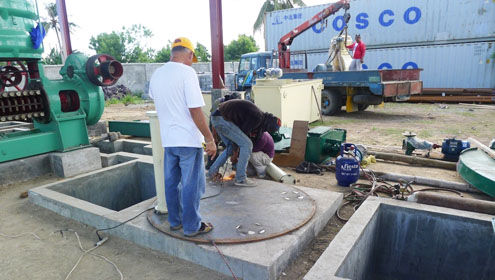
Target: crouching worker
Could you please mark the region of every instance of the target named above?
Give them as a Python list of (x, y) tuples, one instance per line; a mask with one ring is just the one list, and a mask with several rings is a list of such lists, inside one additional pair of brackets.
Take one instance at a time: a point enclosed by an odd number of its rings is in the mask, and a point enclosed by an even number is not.
[[(272, 136), (268, 132), (264, 132), (254, 145), (252, 151), (247, 169), (247, 176), (256, 176), (261, 179), (266, 178), (266, 170), (274, 158), (275, 152), (274, 142)], [(239, 150), (237, 148), (236, 150), (231, 158), (232, 163), (237, 163)]]
[[(280, 120), (276, 117), (269, 113), (264, 113), (252, 102), (245, 100), (230, 100), (220, 104), (218, 109), (212, 114), (211, 123), (219, 136), (226, 146), (226, 148), (215, 161), (209, 169), (208, 176), (211, 180), (220, 177), (218, 173), (220, 167), (224, 165), (228, 158), (233, 154), (234, 148), (234, 144), (239, 147), (239, 155), (236, 167), (236, 175), (234, 181), (234, 185), (239, 186), (256, 186), (255, 182), (247, 178), (246, 173), (249, 160), (252, 152), (253, 142), (256, 143), (263, 136), (263, 132), (273, 133), (280, 127)], [(250, 136), (254, 138), (252, 142)]]
[(275, 154), (275, 150), (273, 138), (268, 132), (264, 132), (262, 135), (254, 145), (251, 156), (249, 162), (249, 166), (247, 170), (254, 169), (255, 173), (251, 171), (251, 172), (248, 171), (248, 175), (256, 176), (261, 179), (266, 178), (266, 170), (272, 161)]

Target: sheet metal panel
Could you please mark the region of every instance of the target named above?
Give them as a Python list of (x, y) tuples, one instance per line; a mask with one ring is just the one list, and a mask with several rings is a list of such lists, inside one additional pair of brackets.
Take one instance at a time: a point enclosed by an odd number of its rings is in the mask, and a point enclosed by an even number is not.
[[(425, 88), (495, 88), (495, 61), (490, 57), (495, 51), (495, 41), (491, 42), (441, 45), (411, 47), (393, 48), (371, 49), (367, 51), (363, 67), (369, 69), (399, 69), (422, 68), (421, 77)], [(312, 70), (320, 63), (325, 62), (329, 54), (325, 53), (315, 53), (307, 55), (308, 65), (308, 69)], [(291, 64), (296, 68), (302, 68), (304, 65), (304, 55), (291, 55)]]
[[(350, 35), (360, 33), (364, 42), (369, 46), (378, 45), (425, 44), (437, 43), (442, 44), (452, 41), (463, 42), (486, 41), (495, 39), (495, 1), (491, 0), (355, 0), (351, 2), (349, 29)], [(280, 38), (298, 25), (309, 19), (330, 4), (325, 4), (272, 12), (265, 15), (265, 42), (266, 50), (277, 49), (277, 44)], [(303, 50), (328, 49), (331, 38), (337, 35), (343, 24), (343, 9), (335, 15), (329, 17), (323, 24), (319, 23), (295, 39), (290, 50)]]

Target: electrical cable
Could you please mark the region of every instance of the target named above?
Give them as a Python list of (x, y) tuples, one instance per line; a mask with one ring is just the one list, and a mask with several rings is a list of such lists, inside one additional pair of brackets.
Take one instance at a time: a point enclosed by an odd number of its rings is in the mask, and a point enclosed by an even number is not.
[[(135, 219), (144, 213), (155, 208), (152, 206), (142, 211), (136, 215), (129, 219), (114, 226), (107, 228), (97, 229), (96, 232), (95, 232), (98, 237), (99, 241), (103, 240), (104, 239), (100, 236), (99, 232), (104, 231), (111, 230), (123, 225)], [(153, 204), (156, 200), (156, 198), (155, 198), (152, 203)]]
[[(90, 248), (91, 249), (85, 250), (83, 247), (79, 236), (77, 232), (73, 230), (69, 229), (65, 229), (67, 230), (60, 230), (56, 232), (60, 232), (63, 236), (63, 232), (70, 232), (74, 233), (77, 239), (78, 243), (80, 249), (83, 253), (79, 258), (66, 277), (65, 280), (68, 280), (77, 267), (80, 263), (83, 257), (88, 254), (102, 259), (108, 263), (112, 265), (119, 275), (121, 280), (123, 280), (124, 279), (123, 274), (116, 264), (104, 256), (98, 254), (92, 253), (92, 251), (100, 247), (105, 242), (97, 242), (94, 247)], [(104, 239), (105, 241), (108, 239)]]
[(2, 233), (0, 233), (1, 238), (2, 237), (9, 238), (17, 238), (27, 235), (31, 235), (35, 237), (36, 239), (41, 240), (41, 238), (37, 235), (35, 233), (29, 232), (25, 232), (27, 233), (23, 233), (15, 235), (9, 235)]
[(342, 221), (347, 222), (348, 218), (343, 218), (340, 213), (341, 209), (348, 205), (353, 204), (354, 211), (370, 196), (380, 196), (377, 194), (381, 193), (391, 197), (393, 197), (404, 200), (404, 193), (412, 194), (414, 191), (413, 187), (411, 186), (412, 182), (408, 182), (404, 180), (400, 180), (397, 184), (393, 185), (376, 176), (376, 174), (370, 169), (367, 170), (362, 167), (357, 157), (351, 153), (345, 152), (358, 161), (359, 167), (363, 174), (370, 183), (369, 184), (357, 183), (351, 185), (351, 191), (344, 196), (345, 203), (344, 203), (336, 210), (336, 216)]
[(212, 240), (211, 242), (214, 247), (215, 247), (217, 251), (220, 255), (224, 261), (230, 271), (232, 275), (235, 280), (239, 280), (238, 279), (234, 273), (232, 269), (226, 259), (224, 255), (217, 246), (215, 242)]

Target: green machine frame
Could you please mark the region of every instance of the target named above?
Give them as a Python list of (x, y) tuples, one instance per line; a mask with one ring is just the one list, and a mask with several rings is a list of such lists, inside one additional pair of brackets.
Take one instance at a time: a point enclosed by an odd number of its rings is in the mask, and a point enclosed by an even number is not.
[(68, 56), (60, 72), (62, 79), (52, 80), (46, 78), (41, 61), (42, 47), (35, 49), (30, 32), (40, 24), (36, 6), (29, 0), (0, 0), (0, 121), (32, 121), (34, 129), (29, 131), (11, 132), (0, 132), (0, 162), (8, 161), (54, 151), (68, 151), (89, 145), (87, 126), (98, 122), (104, 110), (104, 95), (101, 87), (115, 84), (123, 73), (122, 65), (111, 57), (107, 55), (96, 55), (89, 58), (80, 53), (74, 53)]

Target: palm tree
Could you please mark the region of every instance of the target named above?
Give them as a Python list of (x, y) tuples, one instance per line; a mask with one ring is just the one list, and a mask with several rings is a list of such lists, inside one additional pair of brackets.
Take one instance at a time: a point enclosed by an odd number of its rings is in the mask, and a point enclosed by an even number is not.
[[(62, 48), (59, 32), (60, 32), (60, 26), (58, 20), (58, 13), (56, 3), (51, 3), (46, 5), (46, 9), (48, 13), (49, 18), (48, 21), (45, 21), (41, 23), (48, 34), (49, 29), (53, 29), (56, 33), (59, 49), (60, 51)], [(73, 27), (77, 27), (77, 25), (73, 23), (69, 22), (69, 29), (72, 29)]]
[(266, 24), (265, 23), (265, 16), (264, 18), (265, 13), (274, 11), (279, 10), (287, 9), (296, 7), (294, 6), (296, 5), (300, 7), (305, 6), (307, 5), (301, 0), (265, 0), (260, 10), (257, 18), (254, 24), (253, 29), (253, 33), (261, 29), (262, 25)]

